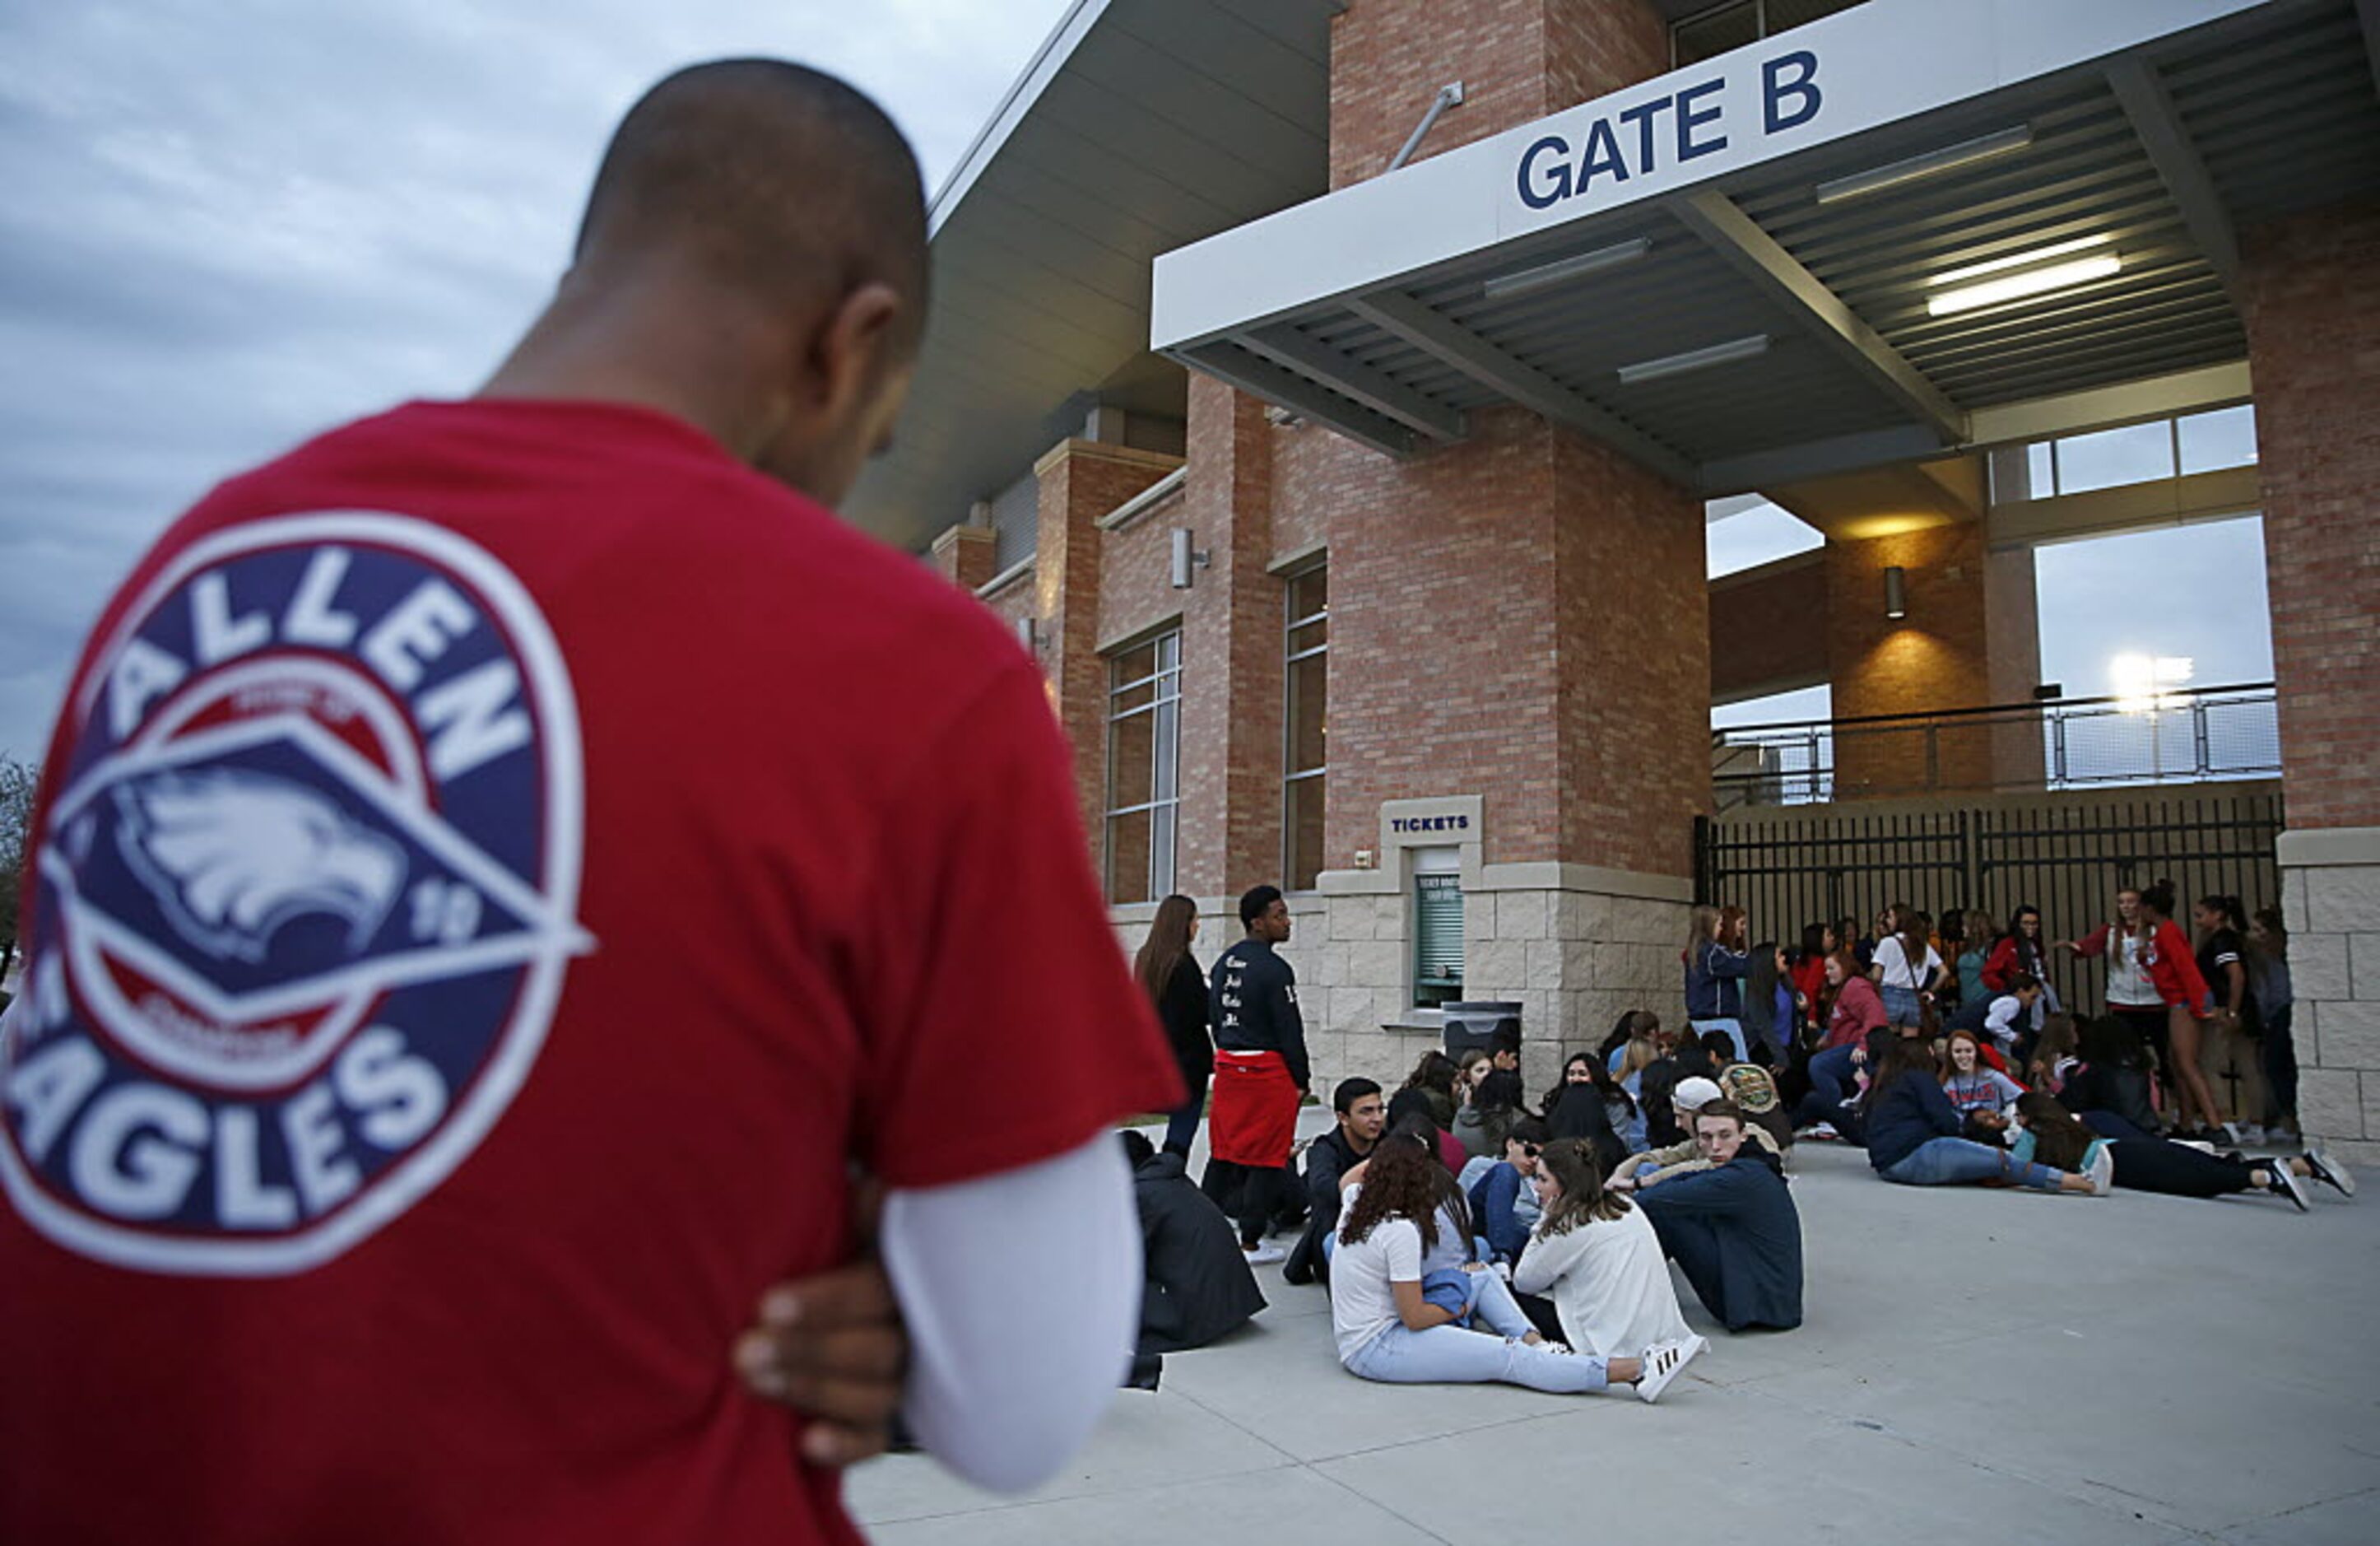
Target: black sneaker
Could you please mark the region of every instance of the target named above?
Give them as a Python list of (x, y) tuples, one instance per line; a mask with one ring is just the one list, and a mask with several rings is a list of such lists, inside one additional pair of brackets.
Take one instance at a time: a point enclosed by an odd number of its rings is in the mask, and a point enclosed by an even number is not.
[(2343, 1163), (2329, 1155), (2318, 1144), (2307, 1149), (2302, 1157), (2313, 1178), (2336, 1188), (2345, 1197), (2351, 1199), (2355, 1193), (2355, 1183), (2352, 1174)]

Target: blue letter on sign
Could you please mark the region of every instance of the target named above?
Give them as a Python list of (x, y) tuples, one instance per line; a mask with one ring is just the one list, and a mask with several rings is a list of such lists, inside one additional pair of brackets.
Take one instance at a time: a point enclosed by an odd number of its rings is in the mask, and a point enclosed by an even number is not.
[[(1818, 62), (1814, 53), (1797, 50), (1764, 63), (1764, 113), (1766, 130), (1770, 134), (1799, 126), (1815, 117), (1822, 105), (1823, 96), (1815, 80)], [(1789, 68), (1797, 71), (1791, 80), (1782, 78)], [(1787, 98), (1796, 99), (1791, 109), (1782, 107)]]
[(1681, 91), (1676, 94), (1678, 160), (1680, 164), (1727, 149), (1729, 138), (1722, 132), (1707, 140), (1696, 140), (1695, 131), (1703, 125), (1717, 122), (1722, 116), (1723, 108), (1717, 103), (1706, 109), (1696, 108), (1697, 100), (1717, 94), (1724, 89), (1725, 79), (1720, 77)]
[[(1566, 141), (1559, 136), (1548, 136), (1531, 145), (1522, 160), (1519, 170), (1519, 197), (1531, 209), (1543, 210), (1570, 196), (1572, 190), (1571, 169), (1567, 160), (1571, 150)], [(1551, 151), (1558, 158), (1545, 191), (1539, 192), (1533, 189), (1533, 176), (1539, 155)]]

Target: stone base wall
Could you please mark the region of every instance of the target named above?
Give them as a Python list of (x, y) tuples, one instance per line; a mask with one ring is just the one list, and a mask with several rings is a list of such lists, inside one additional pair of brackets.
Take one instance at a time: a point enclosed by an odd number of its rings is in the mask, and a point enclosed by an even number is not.
[(2293, 1037), (2300, 1066), (2299, 1112), (2304, 1132), (2331, 1145), (2351, 1163), (2380, 1164), (2380, 828), (2365, 827), (2285, 832), (2279, 845), (2284, 917), (2290, 931), (2289, 956), (2294, 997)]
[[(1682, 898), (1626, 894), (1651, 888), (1638, 881), (1613, 882), (1582, 867), (1545, 864), (1494, 867), (1465, 883), (1465, 998), (1521, 1003), (1524, 1079), (1533, 1102), (1551, 1086), (1569, 1053), (1596, 1046), (1627, 1010), (1648, 1007), (1672, 1022), (1682, 1016), (1681, 952), (1689, 907)], [(1441, 1046), (1442, 1026), (1435, 1012), (1416, 1013), (1411, 995), (1413, 909), (1407, 891), (1327, 891), (1292, 896), (1293, 934), (1280, 953), (1296, 970), (1318, 1101), (1341, 1078), (1361, 1075), (1394, 1090), (1424, 1053)], [(1206, 965), (1242, 935), (1234, 898), (1199, 898), (1202, 932), (1193, 953)], [(1129, 956), (1139, 948), (1152, 907), (1114, 908), (1120, 943)], [(1373, 879), (1360, 871), (1325, 874), (1325, 887)]]

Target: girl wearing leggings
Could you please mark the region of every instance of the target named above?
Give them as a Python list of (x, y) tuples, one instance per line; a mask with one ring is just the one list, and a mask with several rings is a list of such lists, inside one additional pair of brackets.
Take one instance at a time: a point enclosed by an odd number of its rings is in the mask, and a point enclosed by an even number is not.
[(2011, 1150), (2054, 1165), (2082, 1168), (2102, 1150), (2112, 1159), (2112, 1185), (2160, 1194), (2209, 1199), (2257, 1190), (2288, 1199), (2301, 1211), (2310, 1211), (2305, 1179), (2321, 1180), (2349, 1198), (2353, 1195), (2353, 1179), (2344, 1166), (2316, 1148), (2300, 1156), (2246, 1160), (2236, 1154), (2211, 1154), (2192, 1146), (2140, 1134), (2106, 1138), (2083, 1124), (2046, 1093), (2034, 1091), (2018, 1098), (2017, 1117), (2022, 1126)]

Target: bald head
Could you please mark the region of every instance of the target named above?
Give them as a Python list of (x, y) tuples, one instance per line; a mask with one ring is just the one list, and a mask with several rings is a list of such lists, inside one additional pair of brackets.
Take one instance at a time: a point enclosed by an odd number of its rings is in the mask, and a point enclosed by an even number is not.
[(625, 116), (608, 147), (589, 198), (574, 256), (579, 273), (599, 284), (658, 259), (690, 266), (743, 298), (800, 317), (825, 313), (853, 291), (872, 283), (888, 286), (904, 302), (892, 341), (906, 357), (922, 330), (928, 286), (926, 214), (918, 166), (898, 129), (868, 97), (832, 77), (791, 63), (737, 58), (688, 67), (659, 81)]

